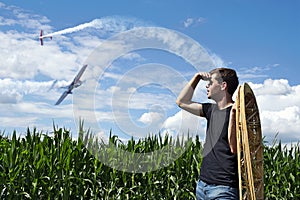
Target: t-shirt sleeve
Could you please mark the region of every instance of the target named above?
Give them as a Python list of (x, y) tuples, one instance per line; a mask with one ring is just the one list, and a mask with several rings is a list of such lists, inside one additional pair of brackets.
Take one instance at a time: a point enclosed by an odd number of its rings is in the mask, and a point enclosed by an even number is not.
[(209, 115), (209, 113), (211, 109), (210, 110), (211, 106), (211, 103), (203, 103), (202, 106), (204, 117), (207, 119)]

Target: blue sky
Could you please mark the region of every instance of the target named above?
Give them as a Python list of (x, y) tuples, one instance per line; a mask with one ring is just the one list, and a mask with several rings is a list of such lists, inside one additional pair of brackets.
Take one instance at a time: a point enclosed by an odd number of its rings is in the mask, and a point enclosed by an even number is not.
[[(75, 110), (79, 97), (85, 99), (83, 90), (89, 85), (88, 81), (79, 88), (59, 106), (52, 106), (63, 91), (60, 87), (68, 84), (83, 64), (90, 61), (90, 55), (102, 44), (111, 37), (120, 33), (142, 27), (158, 27), (184, 35), (200, 45), (209, 55), (212, 65), (236, 68), (241, 82), (249, 82), (254, 90), (260, 107), (263, 132), (268, 141), (272, 141), (277, 132), (280, 139), (287, 143), (299, 141), (300, 119), (300, 80), (297, 75), (300, 71), (300, 38), (300, 1), (244, 1), (240, 0), (224, 1), (170, 1), (137, 0), (127, 1), (101, 1), (91, 0), (87, 2), (79, 1), (21, 1), (9, 0), (0, 2), (0, 20), (1, 48), (0, 79), (1, 131), (10, 132), (14, 129), (18, 130), (21, 134), (25, 132), (27, 127), (36, 127), (40, 130), (51, 132), (52, 122), (70, 129), (76, 134), (77, 115)], [(120, 137), (133, 136), (140, 137), (149, 132), (157, 133), (161, 129), (174, 133), (179, 129), (178, 123), (183, 131), (191, 130), (196, 121), (199, 125), (192, 131), (203, 136), (205, 125), (204, 121), (182, 113), (175, 104), (176, 95), (197, 70), (208, 70), (207, 66), (194, 66), (174, 53), (161, 50), (144, 48), (129, 52), (116, 59), (106, 68), (100, 68), (104, 71), (98, 79), (98, 84), (95, 90), (95, 114), (99, 127), (99, 135), (105, 135), (111, 127)], [(53, 40), (45, 39), (43, 47), (39, 45), (38, 36), (41, 28), (48, 34), (70, 29), (64, 33), (53, 36)], [(196, 94), (196, 101), (206, 101), (202, 84)], [(93, 115), (89, 109), (85, 114), (89, 116)], [(53, 89), (49, 90), (56, 79)], [(187, 55), (182, 52), (174, 50), (180, 54)], [(82, 28), (85, 23), (88, 27)], [(178, 41), (171, 42), (175, 45)]]

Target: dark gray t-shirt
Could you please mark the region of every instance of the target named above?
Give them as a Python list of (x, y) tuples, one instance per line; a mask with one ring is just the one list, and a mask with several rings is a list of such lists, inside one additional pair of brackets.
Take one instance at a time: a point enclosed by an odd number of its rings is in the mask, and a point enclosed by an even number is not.
[(238, 175), (237, 156), (234, 154), (232, 154), (228, 143), (228, 129), (229, 119), (230, 113), (232, 106), (226, 108), (222, 110), (219, 110), (216, 104), (206, 103), (203, 106), (203, 110), (204, 116), (207, 120), (207, 125), (206, 138), (204, 146), (203, 155), (203, 159), (200, 172), (200, 179), (208, 184), (225, 185), (233, 187), (238, 187)]

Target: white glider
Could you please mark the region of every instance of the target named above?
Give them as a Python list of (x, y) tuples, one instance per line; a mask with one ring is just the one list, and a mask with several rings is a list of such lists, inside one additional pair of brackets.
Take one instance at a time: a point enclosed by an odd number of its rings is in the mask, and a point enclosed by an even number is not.
[(82, 81), (80, 81), (80, 78), (86, 69), (87, 67), (87, 65), (84, 65), (80, 70), (76, 76), (73, 80), (71, 84), (66, 87), (67, 89), (60, 97), (56, 103), (55, 104), (55, 105), (59, 105), (65, 98), (68, 94), (72, 94), (72, 90), (75, 88), (79, 87), (82, 83)]

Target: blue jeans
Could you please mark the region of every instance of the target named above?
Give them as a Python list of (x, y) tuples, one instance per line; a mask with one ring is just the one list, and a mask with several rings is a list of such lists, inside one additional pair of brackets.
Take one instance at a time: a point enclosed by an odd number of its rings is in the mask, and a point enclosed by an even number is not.
[(197, 182), (196, 193), (197, 200), (238, 200), (238, 190), (237, 188), (233, 188), (229, 186), (220, 185), (208, 184), (200, 180)]

